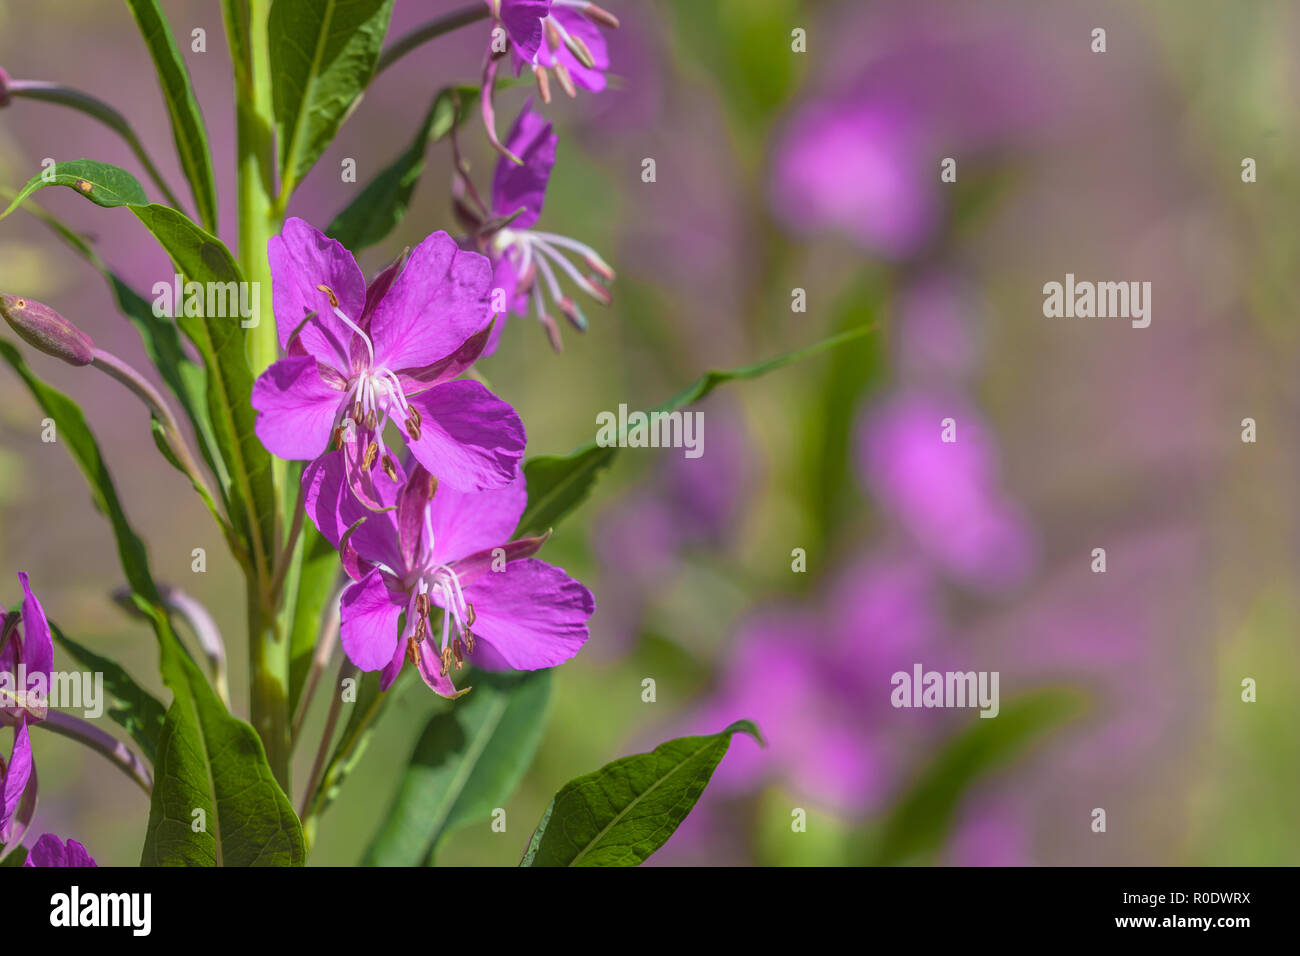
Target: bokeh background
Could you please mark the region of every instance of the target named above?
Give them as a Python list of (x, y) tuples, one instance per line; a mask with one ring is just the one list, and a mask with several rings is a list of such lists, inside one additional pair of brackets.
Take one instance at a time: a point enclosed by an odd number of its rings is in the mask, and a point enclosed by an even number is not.
[[(447, 840), (441, 863), (515, 864), (548, 799), (567, 779), (678, 733), (713, 732), (739, 716), (758, 720), (770, 746), (737, 738), (698, 808), (654, 863), (1289, 864), (1300, 850), (1297, 465), (1296, 235), (1300, 6), (1282, 3), (798, 2), (794, 0), (607, 0), (623, 26), (609, 37), (616, 88), (550, 107), (561, 140), (543, 227), (590, 242), (619, 270), (613, 302), (555, 356), (536, 323), (517, 321), (481, 371), (526, 420), (532, 453), (560, 453), (593, 438), (598, 410), (653, 407), (709, 368), (747, 364), (871, 321), (879, 331), (834, 353), (717, 392), (705, 404), (705, 456), (650, 449), (624, 451), (588, 503), (558, 529), (544, 556), (590, 584), (598, 604), (586, 650), (558, 671), (550, 721), (537, 759), (507, 808), (507, 833), (472, 826)], [(16, 571), (28, 570), (48, 611), (72, 637), (122, 661), (156, 692), (154, 639), (110, 601), (119, 578), (110, 536), (62, 446), (39, 441), (41, 415), (12, 375), (0, 375), (0, 602), (17, 601)], [(155, 453), (143, 410), (108, 378), (32, 355), (32, 366), (85, 407), (161, 578), (204, 601), (228, 635), (236, 709), (245, 713), (242, 584), (201, 504)], [(128, 116), (171, 182), (180, 182), (161, 96), (125, 5), (85, 0), (0, 1), (0, 65), (11, 75), (92, 90)], [(477, 78), (486, 23), (429, 44), (378, 78), (290, 209), (322, 227), (407, 143), (437, 89)], [(952, 756), (980, 723), (974, 711), (892, 710), (888, 675), (911, 666), (1000, 671), (1003, 713), (1018, 696), (1063, 687), (1087, 701), (1085, 711), (998, 763)], [(149, 808), (138, 790), (96, 756), (37, 730), (41, 804), (34, 827), (81, 839), (101, 863), (135, 864)], [(145, 355), (99, 279), (29, 215), (0, 223), (0, 289), (46, 301), (139, 367)], [(367, 844), (426, 717), (445, 704), (414, 686), (389, 709), (349, 786), (323, 820), (312, 864), (353, 864)], [(45, 159), (96, 158), (140, 172), (125, 145), (83, 115), (21, 100), (0, 111), (0, 183), (16, 189)], [(207, 0), (166, 0), (209, 125), (222, 191), (223, 237), (233, 246), (233, 117), (219, 6)], [(102, 256), (141, 290), (170, 277), (172, 268), (134, 218), (50, 189), (38, 201), (97, 239)], [(1043, 318), (1041, 287), (1070, 271), (1081, 279), (1151, 281), (1154, 321)], [(361, 260), (368, 272), (451, 220), (448, 149), (436, 145), (405, 224)], [(397, 0), (391, 37), (456, 4)], [(478, 183), (487, 183), (494, 159), (474, 121), (461, 137)], [(529, 92), (516, 87), (500, 96), (504, 124)], [(342, 159), (356, 159), (361, 184), (339, 182)], [(938, 442), (945, 417), (958, 420), (958, 443)], [(939, 182), (942, 158), (957, 159), (957, 183)], [(201, 26), (209, 52), (193, 53), (184, 38)], [(1242, 158), (1257, 160), (1258, 183), (1241, 182)], [(207, 573), (190, 572), (193, 548), (207, 549)], [(1093, 28), (1107, 30), (1107, 53), (1091, 52)], [(1096, 547), (1107, 549), (1107, 572), (1090, 571)], [(1245, 677), (1258, 682), (1257, 702), (1240, 700)], [(1257, 422), (1258, 442), (1240, 440), (1245, 417)], [(304, 780), (314, 747), (304, 746), (295, 771)], [(807, 52), (791, 51), (793, 29), (806, 30)], [(656, 160), (657, 182), (641, 182), (645, 157)], [(807, 571), (792, 572), (792, 549), (806, 550)], [(1090, 829), (1097, 807), (1107, 810), (1107, 833)], [(806, 833), (791, 830), (793, 809), (807, 811)], [(807, 311), (791, 311), (793, 289), (806, 290)]]

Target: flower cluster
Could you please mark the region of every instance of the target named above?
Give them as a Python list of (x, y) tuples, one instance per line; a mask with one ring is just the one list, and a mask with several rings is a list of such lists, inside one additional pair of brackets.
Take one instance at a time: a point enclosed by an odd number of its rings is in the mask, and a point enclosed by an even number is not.
[[(341, 595), (340, 638), (352, 663), (366, 671), (382, 670), (382, 687), (390, 686), (406, 660), (415, 664), (427, 685), (444, 697), (459, 696), (449, 674), (468, 658), (486, 669), (530, 670), (557, 665), (573, 656), (587, 639), (586, 621), (595, 608), (590, 591), (558, 569), (532, 558), (544, 539), (509, 540), (527, 501), (521, 465), (525, 430), (513, 408), (472, 379), (460, 378), (482, 353), (495, 325), (489, 302), (493, 268), (485, 256), (462, 248), (444, 232), (434, 233), (367, 284), (352, 254), (302, 220), (292, 219), (270, 244), (274, 311), (285, 356), (266, 370), (253, 387), (257, 434), (273, 455), (309, 461), (302, 474), (302, 494), (308, 517), (336, 548), (353, 583)], [(405, 453), (388, 445), (393, 433), (405, 446)], [(440, 639), (435, 636), (436, 609), (441, 611)]]
[[(20, 844), (35, 811), (38, 785), (28, 728), (48, 717), (48, 693), (53, 665), (53, 646), (51, 632), (44, 610), (31, 588), (28, 575), (21, 571), (18, 578), (24, 592), (20, 609), (8, 613), (0, 606), (0, 726), (13, 726), (13, 742), (8, 759), (0, 755), (0, 857)], [(48, 833), (41, 836), (23, 864), (27, 866), (95, 866), (94, 862), (79, 843), (68, 841), (66, 850), (57, 836)]]

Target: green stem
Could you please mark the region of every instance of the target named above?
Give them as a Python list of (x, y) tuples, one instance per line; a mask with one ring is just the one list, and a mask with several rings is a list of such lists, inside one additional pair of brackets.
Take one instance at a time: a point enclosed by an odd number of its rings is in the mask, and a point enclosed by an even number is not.
[[(236, 140), (239, 261), (245, 279), (259, 288), (260, 314), (248, 333), (248, 358), (254, 374), (259, 374), (278, 358), (278, 340), (271, 305), (271, 279), (266, 243), (281, 227), (271, 205), (275, 193), (273, 125), (267, 29), (270, 0), (223, 0), (223, 14), (234, 67), (236, 96)], [(255, 561), (247, 582), (251, 721), (263, 741), (272, 771), (286, 793), (291, 792), (290, 772), (289, 655), (271, 586), (273, 569)], [(278, 462), (273, 474), (279, 487), (283, 487), (284, 465)]]
[(401, 37), (382, 52), (376, 66), (374, 77), (378, 75), (407, 54), (430, 40), (466, 25), (485, 19), (490, 15), (486, 4), (479, 2), (430, 20)]

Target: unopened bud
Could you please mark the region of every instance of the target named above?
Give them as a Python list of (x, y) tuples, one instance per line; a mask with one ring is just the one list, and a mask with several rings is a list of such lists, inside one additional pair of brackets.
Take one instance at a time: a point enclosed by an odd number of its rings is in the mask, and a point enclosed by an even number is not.
[(95, 347), (91, 338), (53, 309), (36, 301), (12, 296), (0, 295), (0, 314), (21, 338), (35, 348), (48, 355), (59, 358), (75, 366), (90, 365), (94, 358)]

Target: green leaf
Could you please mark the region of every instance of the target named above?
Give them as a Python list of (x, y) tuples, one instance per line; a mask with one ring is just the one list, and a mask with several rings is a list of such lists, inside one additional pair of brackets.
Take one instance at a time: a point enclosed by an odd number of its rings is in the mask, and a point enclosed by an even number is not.
[[(527, 461), (524, 468), (528, 493), (528, 504), (516, 530), (517, 536), (536, 535), (545, 532), (586, 499), (600, 473), (611, 464), (618, 450), (616, 446), (601, 446), (593, 439), (566, 456), (538, 456)], [(704, 398), (719, 386), (734, 380), (751, 379), (856, 340), (875, 330), (873, 324), (838, 334), (815, 344), (773, 359), (730, 370), (710, 370), (680, 393), (651, 412), (671, 412)]]
[[(250, 553), (270, 568), (274, 562), (275, 499), (271, 471), (271, 458), (254, 433), (255, 414), (250, 403), (253, 376), (246, 357), (242, 329), (237, 319), (209, 319), (199, 316), (181, 316), (177, 322), (198, 349), (208, 371), (206, 403), (216, 441), (230, 481), (227, 495), (231, 521), (248, 538)], [(218, 238), (207, 233), (181, 213), (166, 206), (145, 203), (143, 190), (130, 174), (113, 165), (82, 159), (54, 165), (55, 174), (48, 183), (40, 175), (30, 180), (0, 219), (7, 215), (30, 194), (49, 185), (64, 185), (104, 207), (127, 206), (154, 235), (185, 279), (202, 283), (244, 281), (234, 258)]]
[(494, 809), (505, 804), (517, 786), (540, 743), (550, 696), (551, 672), (544, 670), (521, 674), (499, 675), (480, 672), (474, 675), (473, 693), (430, 720), (417, 744), (388, 811), (363, 861), (364, 865), (399, 866), (431, 865), (441, 839), (454, 829), (490, 817)]
[(391, 14), (393, 0), (273, 0), (268, 22), (270, 57), (275, 66), (272, 78), (272, 102), (279, 146), (282, 204), (321, 156), (361, 96), (374, 72)]
[(151, 362), (181, 406), (199, 438), (200, 451), (208, 465), (218, 477), (223, 495), (229, 484), (229, 477), (216, 450), (217, 446), (206, 404), (206, 371), (203, 366), (190, 360), (183, 347), (177, 326), (166, 319), (155, 315), (151, 304), (108, 267), (86, 237), (78, 233), (45, 210), (29, 204), (25, 209), (39, 219), (63, 241), (93, 266), (105, 278), (119, 310), (136, 328)]
[(335, 217), (325, 231), (354, 253), (381, 242), (405, 217), (415, 187), (425, 168), (425, 158), (428, 145), (443, 138), (468, 115), (477, 99), (479, 91), (474, 87), (457, 87), (441, 90), (433, 101), (415, 138), (405, 151), (371, 180), (357, 197)]
[(26, 860), (28, 852), (26, 847), (20, 846), (15, 847), (12, 851), (6, 851), (4, 845), (0, 844), (0, 867), (22, 867)]
[(127, 732), (140, 748), (145, 757), (152, 763), (156, 761), (157, 745), (166, 709), (154, 696), (144, 689), (117, 663), (100, 655), (67, 637), (58, 626), (49, 622), (53, 639), (80, 664), (103, 676), (105, 688), (111, 698), (107, 711), (108, 715)]
[(555, 795), (533, 835), (521, 866), (623, 866), (640, 864), (668, 840), (699, 799), (735, 733), (743, 732), (762, 742), (758, 729), (750, 720), (739, 720), (716, 735), (671, 739), (649, 753), (618, 759), (595, 772), (572, 780)]
[(182, 168), (190, 184), (200, 219), (209, 231), (215, 232), (217, 228), (217, 201), (215, 179), (204, 121), (192, 88), (190, 76), (157, 0), (127, 0), (154, 62), (169, 115), (175, 143)]
[[(166, 715), (159, 739), (149, 821), (141, 861), (142, 866), (302, 866), (305, 856), (302, 828), (288, 800), (272, 773), (261, 741), (250, 725), (229, 715), (200, 670), (178, 646), (163, 645), (164, 671), (180, 671), (180, 678), (168, 681), (175, 698)], [(201, 818), (205, 827), (196, 833), (194, 824)]]
[[(304, 854), (301, 827), (286, 797), (272, 776), (261, 742), (252, 727), (230, 715), (176, 636), (151, 572), (144, 544), (129, 523), (97, 443), (76, 403), (36, 378), (12, 344), (0, 340), (0, 356), (17, 371), (43, 411), (56, 422), (60, 438), (86, 476), (96, 506), (111, 522), (121, 563), (137, 607), (150, 619), (159, 642), (161, 675), (174, 696), (156, 744), (155, 779), (144, 863), (192, 865), (213, 864), (301, 864)], [(195, 833), (191, 811), (204, 809), (206, 829)]]
[(977, 780), (1023, 756), (1034, 745), (1082, 713), (1086, 700), (1075, 690), (1054, 689), (1030, 693), (1003, 704), (996, 718), (975, 718), (969, 727), (946, 744), (886, 817), (877, 832), (868, 834), (866, 858), (872, 865), (892, 865), (923, 860), (943, 846), (963, 797)]

